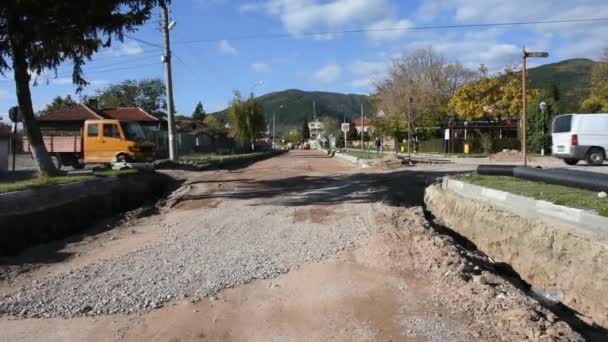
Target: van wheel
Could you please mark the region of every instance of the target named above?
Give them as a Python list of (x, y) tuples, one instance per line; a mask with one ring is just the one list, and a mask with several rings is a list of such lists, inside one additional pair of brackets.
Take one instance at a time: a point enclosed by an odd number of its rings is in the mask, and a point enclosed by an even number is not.
[(590, 165), (594, 166), (598, 166), (602, 165), (605, 159), (605, 154), (603, 150), (598, 148), (591, 148), (587, 154), (586, 158), (586, 162)]
[(568, 165), (575, 165), (580, 161), (577, 159), (564, 159), (564, 162)]
[(50, 157), (51, 161), (54, 165), (57, 170), (61, 170), (62, 166), (62, 162), (60, 157), (56, 155), (53, 155)]

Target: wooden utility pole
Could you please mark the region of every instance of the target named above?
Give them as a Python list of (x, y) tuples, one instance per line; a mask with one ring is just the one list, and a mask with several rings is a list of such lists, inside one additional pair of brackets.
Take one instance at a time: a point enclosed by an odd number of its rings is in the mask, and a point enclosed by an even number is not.
[(527, 167), (527, 144), (526, 140), (527, 132), (527, 86), (527, 79), (526, 75), (527, 71), (527, 55), (524, 49), (523, 54), (522, 86), (523, 92), (522, 107), (521, 138), (521, 146), (523, 157), (523, 165)]
[(364, 149), (363, 145), (364, 141), (364, 136), (365, 128), (364, 121), (363, 104), (361, 104), (361, 130), (360, 135), (361, 133), (361, 140), (360, 138), (361, 144), (361, 146), (360, 147), (362, 151)]

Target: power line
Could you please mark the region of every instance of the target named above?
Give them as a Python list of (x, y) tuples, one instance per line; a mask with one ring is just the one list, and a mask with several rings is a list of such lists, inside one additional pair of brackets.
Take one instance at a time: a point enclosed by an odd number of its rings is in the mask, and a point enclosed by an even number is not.
[[(413, 30), (429, 30), (452, 29), (490, 27), (513, 26), (535, 25), (552, 24), (575, 23), (583, 23), (608, 21), (608, 18), (588, 18), (584, 19), (571, 19), (561, 20), (539, 21), (506, 22), (498, 23), (463, 24), (457, 25), (418, 26), (404, 27), (399, 27), (372, 29), (357, 29), (349, 30), (327, 31), (311, 32), (298, 34), (295, 36), (313, 36), (337, 34), (351, 34), (358, 33), (383, 32)], [(174, 42), (174, 44), (209, 43), (225, 41), (250, 40), (275, 39), (289, 38), (295, 35), (287, 33), (272, 33), (270, 34), (259, 34), (238, 36), (223, 38), (215, 38), (196, 40)]]
[(164, 48), (160, 45), (138, 38), (125, 34), (126, 35), (123, 35), (129, 39), (139, 42), (144, 44), (162, 49)]

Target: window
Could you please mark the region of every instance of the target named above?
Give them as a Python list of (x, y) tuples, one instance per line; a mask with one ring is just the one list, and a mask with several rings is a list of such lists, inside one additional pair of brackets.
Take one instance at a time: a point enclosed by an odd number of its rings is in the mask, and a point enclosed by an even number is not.
[(118, 128), (115, 124), (104, 124), (103, 129), (103, 133), (104, 137), (115, 138), (120, 138), (120, 134)]
[(553, 133), (567, 133), (571, 131), (572, 115), (562, 115), (564, 116), (560, 116), (556, 117), (554, 122), (553, 129)]
[(97, 137), (99, 129), (98, 124), (89, 124), (88, 127), (88, 131), (87, 136), (90, 137)]

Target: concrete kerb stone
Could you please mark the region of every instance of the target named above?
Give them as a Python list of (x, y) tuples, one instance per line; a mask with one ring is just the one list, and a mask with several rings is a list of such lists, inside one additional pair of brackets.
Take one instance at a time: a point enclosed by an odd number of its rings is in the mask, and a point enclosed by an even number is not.
[(448, 177), (444, 177), (442, 183), (442, 189), (452, 191), (463, 197), (490, 203), (498, 208), (529, 219), (538, 219), (549, 224), (564, 224), (588, 230), (594, 233), (599, 233), (608, 237), (608, 218), (602, 217), (591, 211), (567, 207), (558, 205), (548, 202), (480, 186), (452, 179)]

